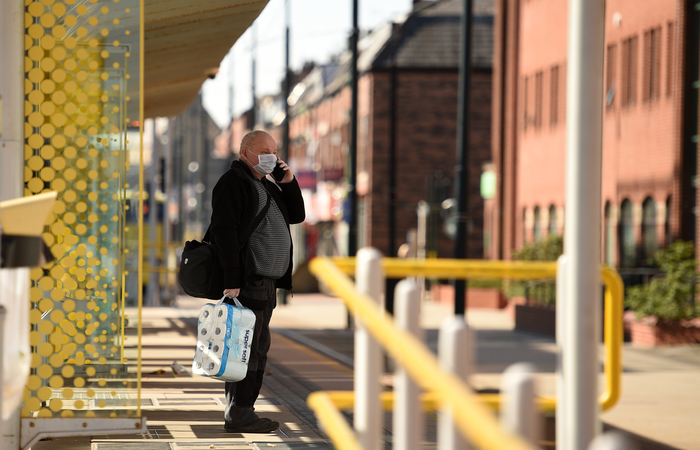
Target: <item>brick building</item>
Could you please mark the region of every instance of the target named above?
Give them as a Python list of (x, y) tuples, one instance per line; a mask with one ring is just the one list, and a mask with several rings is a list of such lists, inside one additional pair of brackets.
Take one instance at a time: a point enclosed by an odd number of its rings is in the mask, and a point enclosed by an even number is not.
[[(694, 211), (696, 207), (695, 180), (697, 171), (698, 71), (698, 12), (691, 1), (625, 0), (607, 0), (606, 5), (604, 86), (602, 194), (602, 254), (605, 263), (625, 267), (646, 265), (654, 251), (674, 239), (695, 240), (696, 224)], [(494, 166), (499, 182), (491, 213), (493, 241), (490, 257), (509, 259), (512, 251), (527, 241), (537, 240), (551, 233), (564, 233), (564, 201), (567, 41), (568, 2), (556, 0), (497, 0), (495, 29), (493, 128), (492, 142)]]
[[(459, 25), (463, 2), (456, 0), (440, 0), (432, 2), (415, 2), (413, 11), (404, 19), (376, 30), (361, 40), (359, 61), (357, 190), (358, 194), (358, 246), (372, 245), (387, 255), (396, 255), (409, 230), (417, 228), (416, 208), (421, 200), (431, 203), (428, 251), (442, 257), (453, 256), (453, 243), (445, 234), (440, 223), (440, 203), (452, 194), (452, 183), (455, 167), (459, 44), (460, 40)], [(290, 163), (303, 180), (316, 180), (307, 192), (312, 205), (311, 220), (325, 225), (342, 253), (347, 226), (343, 218), (350, 121), (349, 54), (344, 54), (337, 65), (318, 66), (295, 88), (290, 99), (293, 104), (290, 120)], [(479, 194), (479, 180), (483, 164), (490, 159), (491, 73), (493, 46), (493, 4), (491, 0), (475, 1), (473, 36), (469, 157), (470, 179), (470, 215), (474, 223), (468, 249), (470, 257), (483, 258), (483, 202)]]

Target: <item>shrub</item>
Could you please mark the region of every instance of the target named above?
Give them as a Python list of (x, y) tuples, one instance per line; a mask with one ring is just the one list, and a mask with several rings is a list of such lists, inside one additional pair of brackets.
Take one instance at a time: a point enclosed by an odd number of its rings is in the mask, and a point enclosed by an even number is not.
[(527, 243), (519, 250), (516, 250), (513, 254), (514, 259), (522, 261), (556, 261), (563, 251), (563, 237), (558, 235), (550, 235), (544, 240)]
[[(526, 295), (531, 299), (542, 305), (552, 306), (556, 303), (555, 288), (555, 280), (534, 280), (532, 281), (512, 281), (507, 283), (506, 295), (510, 297)], [(544, 240), (527, 243), (519, 250), (515, 251), (513, 254), (514, 259), (521, 261), (556, 261), (563, 251), (563, 237), (558, 235), (550, 235)]]
[(655, 316), (668, 319), (687, 319), (697, 317), (699, 312), (696, 307), (694, 299), (695, 284), (697, 280), (697, 263), (693, 243), (679, 240), (660, 250), (655, 253), (653, 260), (666, 273), (662, 278), (652, 280), (649, 284), (630, 287), (627, 292), (625, 305), (637, 313), (637, 317), (646, 316)]

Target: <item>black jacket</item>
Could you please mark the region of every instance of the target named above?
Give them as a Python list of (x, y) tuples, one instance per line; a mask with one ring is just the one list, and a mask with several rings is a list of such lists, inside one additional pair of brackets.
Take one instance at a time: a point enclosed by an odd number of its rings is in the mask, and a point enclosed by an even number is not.
[[(245, 243), (239, 243), (239, 234), (247, 231), (254, 217), (258, 202), (253, 180), (245, 179), (247, 173), (254, 177), (248, 166), (240, 161), (234, 161), (230, 168), (218, 181), (213, 191), (212, 198), (211, 241), (215, 246), (219, 260), (224, 271), (224, 289), (233, 289), (246, 287), (246, 260)], [(295, 177), (290, 183), (276, 185), (263, 177), (262, 181), (283, 214), (289, 231), (289, 224), (301, 223), (305, 218), (305, 209), (300, 188)], [(290, 262), (287, 272), (275, 282), (278, 288), (291, 289), (292, 257), (293, 250), (290, 246)]]

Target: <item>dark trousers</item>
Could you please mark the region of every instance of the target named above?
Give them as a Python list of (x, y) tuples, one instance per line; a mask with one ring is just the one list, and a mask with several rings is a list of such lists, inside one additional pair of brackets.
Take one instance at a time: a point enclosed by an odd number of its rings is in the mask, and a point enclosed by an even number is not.
[(256, 316), (256, 320), (247, 375), (244, 379), (238, 382), (225, 382), (225, 394), (227, 402), (224, 417), (227, 424), (232, 425), (241, 425), (255, 420), (257, 416), (254, 412), (254, 404), (259, 394), (262, 384), (271, 338), (269, 325), (273, 310), (276, 305), (276, 292), (274, 279), (262, 278), (253, 276), (245, 288), (241, 289), (238, 299), (245, 306), (250, 308)]

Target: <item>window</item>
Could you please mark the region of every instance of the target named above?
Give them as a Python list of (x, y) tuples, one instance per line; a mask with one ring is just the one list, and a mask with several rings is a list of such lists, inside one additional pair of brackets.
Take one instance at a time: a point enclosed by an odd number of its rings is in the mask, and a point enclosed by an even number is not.
[(671, 210), (671, 196), (668, 196), (666, 202), (665, 219), (664, 223), (665, 233), (665, 245), (670, 245), (672, 242), (671, 228), (670, 224)]
[(633, 210), (633, 204), (626, 198), (621, 205), (619, 230), (620, 256), (620, 267), (634, 267), (636, 264), (636, 239), (634, 227)]
[(543, 71), (538, 71), (535, 75), (535, 97), (534, 124), (535, 128), (541, 128), (543, 121)]
[(657, 27), (646, 31), (644, 34), (644, 56), (643, 67), (642, 90), (642, 99), (645, 101), (653, 101), (658, 99), (660, 88), (660, 65), (661, 61), (660, 57), (661, 43), (661, 28)]
[(533, 219), (534, 223), (533, 226), (533, 237), (536, 242), (540, 241), (542, 237), (541, 222), (541, 218), (540, 209), (537, 205), (534, 210), (534, 215)]
[(548, 235), (554, 235), (558, 234), (557, 231), (557, 217), (556, 206), (554, 205), (550, 205), (549, 211), (548, 224)]
[(615, 250), (615, 222), (612, 217), (612, 207), (609, 201), (605, 205), (604, 213), (605, 233), (605, 263), (609, 266), (614, 266)]
[(637, 67), (637, 37), (635, 36), (623, 40), (622, 44), (621, 79), (621, 106), (633, 106), (635, 102), (637, 77), (636, 73)]
[(529, 125), (530, 116), (529, 93), (529, 86), (530, 82), (529, 77), (524, 77), (523, 84), (523, 126), (526, 131)]
[(615, 81), (617, 65), (617, 44), (612, 44), (607, 46), (606, 79), (605, 78), (606, 88), (606, 106), (611, 110), (614, 105), (614, 100), (616, 93), (616, 85)]
[(675, 43), (674, 24), (673, 22), (668, 22), (667, 27), (667, 40), (666, 69), (666, 97), (671, 95), (673, 80), (674, 47)]
[[(368, 167), (369, 149), (370, 151), (369, 142), (370, 135), (369, 130), (369, 115), (364, 115), (359, 121), (358, 127), (359, 129), (357, 163), (358, 171), (365, 171), (369, 170)], [(348, 131), (348, 135), (351, 135), (350, 131)]]
[(551, 82), (550, 101), (550, 125), (553, 126), (557, 125), (558, 121), (559, 95), (559, 67), (560, 66), (556, 65), (551, 68), (550, 73)]
[(658, 250), (656, 231), (656, 211), (655, 202), (651, 197), (647, 197), (643, 203), (642, 212), (643, 219), (642, 234), (642, 239), (643, 243), (642, 250), (642, 259), (644, 264), (651, 264), (654, 253)]

